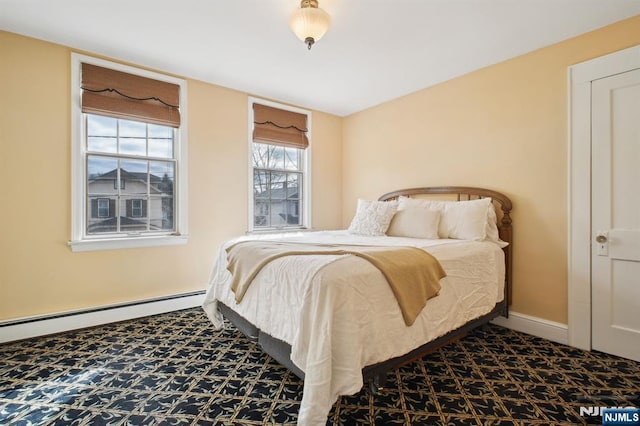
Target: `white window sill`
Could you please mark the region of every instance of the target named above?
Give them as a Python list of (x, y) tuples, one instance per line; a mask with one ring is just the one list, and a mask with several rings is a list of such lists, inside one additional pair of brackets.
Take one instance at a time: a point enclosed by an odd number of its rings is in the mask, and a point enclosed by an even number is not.
[(153, 247), (175, 245), (182, 245), (187, 243), (188, 239), (188, 235), (165, 235), (161, 236), (147, 236), (104, 239), (90, 239), (69, 241), (68, 244), (73, 252), (95, 251), (102, 250)]

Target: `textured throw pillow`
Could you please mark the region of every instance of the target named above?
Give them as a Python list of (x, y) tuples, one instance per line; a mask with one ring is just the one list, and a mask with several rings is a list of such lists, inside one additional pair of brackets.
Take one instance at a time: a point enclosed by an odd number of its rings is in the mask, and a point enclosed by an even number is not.
[(439, 239), (438, 229), (440, 218), (440, 212), (429, 208), (415, 207), (411, 207), (403, 210), (398, 210), (393, 217), (387, 232), (388, 236), (406, 237), (428, 239)]
[(348, 233), (369, 236), (377, 236), (384, 235), (388, 228), (393, 216), (396, 212), (398, 205), (396, 201), (385, 202), (379, 201), (369, 201), (362, 199), (358, 199), (357, 210), (355, 215), (348, 229)]

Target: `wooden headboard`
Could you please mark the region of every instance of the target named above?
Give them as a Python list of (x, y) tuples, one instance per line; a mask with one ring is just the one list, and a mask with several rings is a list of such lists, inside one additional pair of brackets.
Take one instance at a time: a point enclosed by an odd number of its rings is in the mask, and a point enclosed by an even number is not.
[(499, 192), (484, 188), (453, 186), (443, 186), (441, 187), (430, 187), (403, 189), (387, 193), (379, 197), (379, 201), (386, 201), (396, 199), (401, 196), (405, 196), (409, 197), (416, 196), (438, 195), (459, 201), (464, 200), (470, 200), (490, 197), (495, 205), (500, 209), (496, 211), (498, 218), (498, 228), (500, 239), (510, 244), (503, 249), (505, 253), (505, 298), (510, 306), (512, 299), (512, 251), (513, 241), (512, 220), (510, 214), (512, 208), (512, 204), (509, 198), (505, 195)]

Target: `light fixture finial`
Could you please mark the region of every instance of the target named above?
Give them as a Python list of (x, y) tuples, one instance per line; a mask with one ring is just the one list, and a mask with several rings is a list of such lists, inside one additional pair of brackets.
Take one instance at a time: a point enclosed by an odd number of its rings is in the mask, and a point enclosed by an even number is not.
[(312, 46), (315, 42), (315, 41), (312, 37), (308, 37), (304, 40), (307, 45), (309, 51), (310, 50)]

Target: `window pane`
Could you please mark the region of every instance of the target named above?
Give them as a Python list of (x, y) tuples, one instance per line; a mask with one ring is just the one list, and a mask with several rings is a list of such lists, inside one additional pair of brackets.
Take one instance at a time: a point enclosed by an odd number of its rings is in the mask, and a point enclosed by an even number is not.
[(290, 170), (300, 170), (300, 154), (301, 150), (300, 149), (285, 147), (285, 169)]
[(152, 139), (150, 138), (148, 142), (148, 148), (149, 150), (148, 155), (151, 157), (169, 158), (173, 158), (173, 139), (166, 139), (156, 138)]
[(151, 196), (149, 206), (150, 230), (174, 230), (174, 212), (175, 206), (174, 202), (175, 164), (172, 162), (156, 161), (149, 161), (150, 176), (150, 192)]
[(262, 198), (269, 198), (270, 194), (269, 189), (269, 172), (261, 170), (254, 170), (254, 197), (259, 199)]
[[(120, 232), (135, 232), (146, 231), (148, 230), (147, 221), (147, 213), (145, 207), (147, 203), (147, 199), (128, 197), (121, 197), (119, 206), (120, 210)], [(140, 207), (139, 209), (135, 210), (135, 206)]]
[(147, 156), (147, 146), (146, 139), (142, 138), (119, 137), (119, 153), (128, 155), (132, 155)]
[(299, 189), (300, 188), (299, 183), (301, 179), (301, 175), (296, 173), (287, 173), (287, 185), (286, 198), (291, 199), (296, 199), (300, 198), (300, 194)]
[(139, 155), (143, 156), (147, 155), (147, 124), (145, 123), (126, 120), (119, 120), (119, 153), (130, 155)]
[(142, 160), (124, 160), (120, 160), (120, 169), (121, 187), (123, 188), (120, 193), (127, 194), (133, 194), (146, 195), (148, 189), (147, 185), (148, 173), (148, 161)]
[(272, 200), (270, 207), (271, 212), (270, 216), (271, 226), (274, 227), (281, 227), (287, 225), (286, 201), (282, 200)]
[(112, 158), (90, 155), (89, 154), (87, 161), (87, 174), (88, 178), (87, 183), (87, 190), (88, 194), (93, 194), (116, 195), (117, 193), (114, 189), (114, 183), (117, 179), (117, 166), (118, 160)]
[(300, 201), (298, 200), (286, 200), (286, 212), (287, 218), (286, 216), (287, 225), (301, 225), (301, 217), (299, 213), (300, 211), (299, 205)]
[(270, 222), (268, 218), (269, 212), (269, 202), (255, 202), (254, 205), (254, 227), (266, 227), (270, 226)]
[(260, 168), (266, 168), (268, 165), (269, 149), (268, 145), (257, 143), (253, 143), (252, 159), (252, 163), (253, 167)]
[(146, 123), (126, 120), (121, 119), (119, 122), (119, 136), (122, 137), (147, 138), (147, 127)]
[[(175, 210), (174, 197), (160, 197), (160, 217), (163, 219), (159, 226), (161, 230), (167, 231), (171, 231), (175, 230), (173, 218), (173, 213)], [(150, 214), (151, 216), (152, 226), (158, 226), (156, 219), (158, 217), (157, 208), (157, 201), (155, 201), (157, 197), (151, 197), (152, 205), (153, 209)]]
[(117, 137), (117, 119), (109, 117), (89, 114), (87, 116), (87, 135), (90, 137), (96, 136), (109, 137)]
[(107, 153), (117, 153), (117, 137), (87, 137), (87, 148), (89, 151)]
[(269, 155), (269, 160), (268, 167), (272, 169), (280, 169), (280, 170), (284, 169), (284, 147), (268, 145)]
[(270, 172), (270, 183), (269, 187), (271, 192), (270, 195), (271, 199), (282, 199), (286, 198), (285, 186), (285, 182), (286, 174), (284, 173)]
[(150, 195), (166, 195), (173, 196), (174, 191), (175, 171), (175, 166), (173, 162), (149, 161), (150, 176), (149, 174), (150, 182)]
[(148, 124), (148, 138), (158, 138), (173, 139), (173, 128), (166, 126), (152, 124)]
[(87, 233), (89, 234), (110, 233), (117, 232), (117, 222), (116, 201), (116, 197), (92, 196), (87, 197)]
[(173, 128), (152, 124), (148, 124), (148, 155), (154, 157), (169, 158), (173, 158), (174, 154), (174, 133)]
[[(148, 210), (150, 230), (157, 231), (162, 229), (162, 197), (150, 197), (148, 204)], [(146, 201), (145, 199), (145, 204), (147, 204)]]
[(86, 209), (87, 219), (86, 221), (88, 234), (117, 232), (117, 214), (116, 209), (117, 189), (113, 189), (117, 179), (117, 159), (105, 157), (89, 155), (87, 159), (87, 204)]

